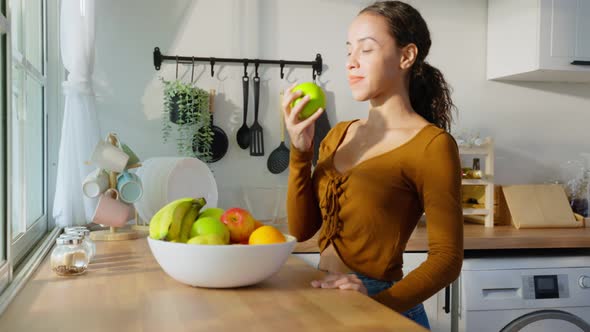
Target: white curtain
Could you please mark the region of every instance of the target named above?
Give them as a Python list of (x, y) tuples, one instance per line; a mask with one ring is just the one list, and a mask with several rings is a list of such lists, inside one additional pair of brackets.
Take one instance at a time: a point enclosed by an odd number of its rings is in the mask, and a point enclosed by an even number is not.
[(65, 96), (65, 105), (60, 144), (55, 197), (53, 209), (53, 216), (58, 226), (82, 225), (90, 222), (96, 205), (96, 199), (88, 199), (82, 193), (81, 185), (86, 175), (92, 171), (94, 167), (86, 164), (100, 136), (95, 108), (95, 97), (92, 77), (94, 68), (95, 46), (95, 0), (61, 0), (60, 31), (61, 54), (64, 66), (68, 72), (67, 80), (63, 84), (63, 89)]

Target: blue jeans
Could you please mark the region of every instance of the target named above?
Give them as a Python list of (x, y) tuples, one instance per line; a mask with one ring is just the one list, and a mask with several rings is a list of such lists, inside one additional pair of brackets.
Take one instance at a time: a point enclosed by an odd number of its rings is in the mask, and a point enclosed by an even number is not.
[[(367, 290), (370, 297), (384, 290), (391, 288), (396, 281), (384, 281), (375, 279), (362, 275), (358, 273), (355, 273), (360, 279)], [(422, 303), (421, 303), (401, 314), (414, 321), (420, 325), (430, 330), (430, 326), (426, 312)]]

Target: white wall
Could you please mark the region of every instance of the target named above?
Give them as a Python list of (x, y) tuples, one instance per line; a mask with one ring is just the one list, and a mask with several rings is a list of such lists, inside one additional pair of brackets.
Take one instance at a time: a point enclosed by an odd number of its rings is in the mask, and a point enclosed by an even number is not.
[[(325, 72), (320, 79), (329, 95), (328, 114), (331, 123), (364, 116), (368, 107), (351, 99), (345, 76), (346, 36), (348, 25), (359, 9), (371, 1), (311, 0), (246, 0), (157, 1), (153, 0), (97, 1), (97, 77), (103, 84), (97, 109), (102, 132), (115, 131), (134, 148), (141, 158), (175, 154), (175, 145), (163, 145), (161, 138), (162, 89), (159, 77), (174, 78), (175, 63), (165, 63), (161, 71), (155, 71), (152, 62), (152, 51), (155, 46), (161, 47), (163, 54), (226, 57), (253, 57), (312, 61), (318, 52), (323, 55)], [(540, 83), (507, 83), (486, 81), (485, 75), (487, 2), (483, 0), (417, 0), (410, 2), (420, 10), (430, 27), (433, 43), (428, 61), (442, 71), (454, 89), (453, 98), (459, 110), (453, 130), (469, 128), (494, 137), (496, 141), (496, 181), (502, 184), (553, 181), (557, 175), (559, 163), (590, 149), (590, 84)], [(230, 138), (230, 148), (224, 159), (210, 165), (222, 190), (235, 185), (269, 185), (286, 183), (287, 172), (275, 176), (266, 169), (266, 158), (279, 143), (278, 91), (291, 81), (311, 81), (311, 68), (301, 68), (291, 71), (284, 82), (280, 80), (278, 66), (261, 66), (259, 71), (262, 78), (261, 121), (264, 129), (266, 157), (253, 157), (236, 145), (235, 134), (242, 121), (242, 65), (215, 65), (216, 79), (210, 77), (208, 64), (197, 65), (198, 86), (205, 89), (214, 88), (218, 90), (216, 124), (224, 129)], [(253, 120), (253, 96), (250, 88), (249, 125)], [(179, 70), (190, 81), (190, 65)]]

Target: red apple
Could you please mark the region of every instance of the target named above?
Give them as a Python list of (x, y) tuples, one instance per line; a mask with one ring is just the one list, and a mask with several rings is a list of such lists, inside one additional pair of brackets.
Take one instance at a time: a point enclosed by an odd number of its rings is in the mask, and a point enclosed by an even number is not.
[(230, 243), (236, 243), (247, 242), (251, 233), (253, 232), (256, 226), (254, 217), (247, 210), (240, 208), (230, 208), (223, 213), (220, 218), (221, 222), (225, 224), (229, 230), (230, 234)]

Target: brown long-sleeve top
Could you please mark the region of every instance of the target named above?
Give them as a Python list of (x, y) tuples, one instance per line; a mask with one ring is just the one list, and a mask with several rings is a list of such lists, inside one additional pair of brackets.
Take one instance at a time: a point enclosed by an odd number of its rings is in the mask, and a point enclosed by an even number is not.
[[(312, 175), (311, 161), (314, 151), (302, 152), (291, 146), (287, 207), (289, 230), (300, 242), (310, 238), (320, 229), (319, 246), (321, 252), (331, 243), (344, 263), (352, 270), (375, 279), (397, 281), (391, 288), (375, 295), (374, 299), (399, 312), (405, 311), (422, 302), (456, 279), (460, 272), (463, 256), (463, 221), (461, 201), (461, 165), (457, 146), (452, 136), (445, 131), (433, 125), (427, 125), (408, 141), (395, 149), (363, 161), (344, 173), (340, 173), (333, 165), (333, 157), (352, 121), (338, 123), (321, 142), (318, 161)], [(403, 254), (408, 240), (423, 212), (425, 212), (429, 248), (427, 260), (402, 279)]]

